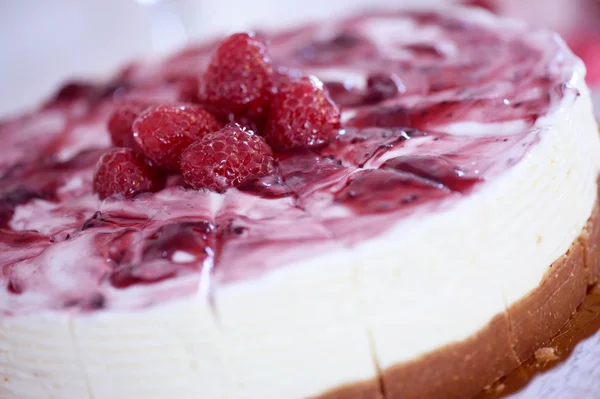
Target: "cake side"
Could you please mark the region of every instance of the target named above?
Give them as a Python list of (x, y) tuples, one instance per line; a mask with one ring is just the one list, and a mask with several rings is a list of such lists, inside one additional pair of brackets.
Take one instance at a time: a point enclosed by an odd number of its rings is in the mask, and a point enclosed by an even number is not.
[[(551, 265), (539, 288), (512, 306), (504, 313), (493, 318), (485, 327), (464, 341), (453, 343), (405, 364), (398, 365), (384, 371), (383, 379), (340, 388), (319, 397), (324, 399), (376, 397), (373, 393), (381, 389), (385, 398), (468, 398), (516, 368), (519, 364), (533, 355), (534, 351), (555, 335), (573, 313), (584, 297), (587, 289), (597, 277), (600, 267), (598, 244), (600, 240), (600, 208), (597, 202), (592, 214), (580, 236), (570, 247), (568, 251)], [(370, 391), (372, 396), (361, 396), (363, 391)]]

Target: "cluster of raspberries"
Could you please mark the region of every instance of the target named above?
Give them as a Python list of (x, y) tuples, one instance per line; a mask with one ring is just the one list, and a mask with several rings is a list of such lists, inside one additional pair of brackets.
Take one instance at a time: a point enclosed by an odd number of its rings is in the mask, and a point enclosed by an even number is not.
[(252, 33), (238, 33), (225, 38), (216, 49), (207, 68), (200, 77), (194, 102), (176, 103), (157, 103), (141, 100), (129, 100), (118, 105), (108, 120), (108, 129), (115, 146), (102, 156), (98, 162), (94, 177), (94, 190), (102, 199), (110, 197), (131, 197), (139, 193), (156, 191), (163, 188), (166, 174), (181, 173), (186, 185), (195, 189), (206, 189), (221, 193), (250, 180), (276, 173), (277, 165), (275, 154), (300, 149), (308, 149), (325, 145), (337, 137), (340, 127), (340, 110), (332, 100), (322, 82), (314, 76), (293, 75), (275, 69), (265, 42)]

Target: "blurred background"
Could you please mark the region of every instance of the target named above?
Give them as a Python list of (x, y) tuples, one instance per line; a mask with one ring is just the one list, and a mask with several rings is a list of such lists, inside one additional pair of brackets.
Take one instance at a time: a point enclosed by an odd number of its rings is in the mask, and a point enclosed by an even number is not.
[(24, 107), (32, 107), (52, 92), (60, 82), (68, 78), (101, 76), (114, 70), (132, 58), (151, 57), (182, 47), (188, 41), (193, 41), (219, 34), (256, 27), (276, 27), (299, 23), (316, 18), (323, 20), (369, 7), (386, 6), (434, 5), (455, 2), (471, 3), (491, 9), (496, 13), (524, 18), (536, 25), (557, 30), (584, 60), (588, 66), (588, 82), (598, 89), (595, 94), (600, 116), (600, 0), (344, 0), (304, 0), (300, 2), (265, 0), (244, 1), (240, 0), (108, 0), (0, 0), (0, 91), (0, 117), (14, 113)]

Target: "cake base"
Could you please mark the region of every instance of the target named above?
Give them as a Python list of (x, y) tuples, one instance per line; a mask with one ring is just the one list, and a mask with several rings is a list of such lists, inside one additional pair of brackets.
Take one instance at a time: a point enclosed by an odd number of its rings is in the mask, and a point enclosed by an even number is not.
[(484, 388), (510, 372), (533, 355), (535, 351), (559, 332), (585, 298), (587, 288), (595, 283), (600, 275), (600, 201), (597, 201), (584, 229), (565, 254), (551, 265), (539, 286), (533, 291), (502, 314), (498, 314), (481, 330), (466, 340), (448, 345), (413, 361), (397, 365), (382, 371), (380, 378), (342, 387), (320, 396), (319, 399), (372, 399), (453, 398), (462, 399), (472, 397)]

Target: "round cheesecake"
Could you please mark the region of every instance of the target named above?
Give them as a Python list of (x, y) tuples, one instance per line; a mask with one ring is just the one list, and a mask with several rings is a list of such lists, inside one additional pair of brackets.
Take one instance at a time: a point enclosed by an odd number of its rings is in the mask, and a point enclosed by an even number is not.
[(192, 46), (162, 61), (131, 64), (106, 82), (71, 82), (37, 110), (0, 123), (4, 154), (0, 160), (0, 392), (2, 399), (259, 398), (265, 399), (468, 398), (515, 368), (556, 333), (570, 317), (600, 272), (600, 211), (597, 206), (600, 142), (585, 77), (585, 68), (556, 35), (476, 9), (450, 8), (431, 11), (371, 12), (341, 20), (313, 24), (279, 33), (264, 33), (277, 71), (318, 76), (342, 112), (342, 127), (336, 140), (320, 148), (276, 154), (278, 172), (221, 193), (187, 188), (176, 174), (168, 177), (165, 189), (127, 199), (100, 199), (93, 189), (94, 165), (111, 144), (106, 121), (121, 101), (135, 99), (163, 102), (198, 101), (197, 83), (218, 42)]

